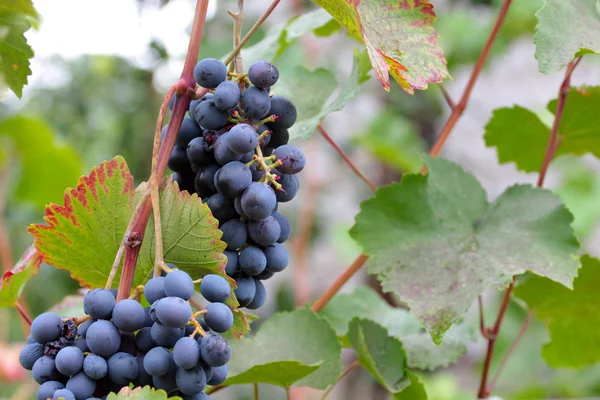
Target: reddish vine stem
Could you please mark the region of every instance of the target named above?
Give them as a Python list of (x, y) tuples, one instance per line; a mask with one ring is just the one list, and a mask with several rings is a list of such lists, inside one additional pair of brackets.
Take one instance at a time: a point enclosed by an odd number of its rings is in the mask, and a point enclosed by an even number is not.
[(443, 84), (444, 83), (440, 83), (439, 86), (443, 96), (451, 110), (454, 110), (456, 106), (456, 104), (452, 98)]
[[(520, 331), (498, 369), (490, 385), (487, 382), (497, 336), (513, 291), (516, 277), (513, 277), (513, 280), (505, 292), (502, 304), (494, 325), (491, 329), (492, 338), (488, 340), (488, 346), (481, 380), (478, 394), (478, 398), (485, 398), (489, 396), (501, 372), (529, 325), (531, 318), (529, 314), (523, 324)], [(558, 132), (570, 86), (572, 74), (581, 61), (579, 56), (576, 60), (568, 64), (563, 81), (560, 87), (556, 112), (549, 139), (537, 183), (537, 187), (542, 187), (544, 182), (549, 165), (555, 154), (558, 143)]]
[(338, 153), (344, 160), (357, 176), (363, 180), (370, 188), (374, 192), (376, 192), (377, 188), (375, 184), (366, 177), (354, 164), (350, 159), (337, 144), (328, 134), (325, 130), (322, 125), (318, 125), (317, 129), (325, 139)]
[(459, 101), (452, 109), (452, 113), (443, 128), (437, 140), (434, 144), (431, 150), (430, 155), (437, 157), (457, 122), (466, 108), (472, 91), (484, 65), (488, 57), (493, 44), (504, 21), (512, 1), (513, 0), (505, 0), (500, 10), (493, 28), (476, 63), (463, 93)]
[(313, 304), (312, 309), (315, 312), (319, 312), (339, 290), (361, 267), (365, 263), (368, 258), (368, 256), (364, 254), (360, 254), (355, 260), (336, 280), (318, 300)]
[(15, 304), (15, 307), (18, 311), (21, 316), (28, 325), (31, 326), (32, 322), (32, 320), (23, 306), (18, 300)]
[[(167, 165), (170, 154), (174, 146), (176, 137), (190, 102), (190, 93), (194, 93), (196, 85), (193, 75), (193, 71), (198, 59), (198, 55), (203, 34), (209, 0), (197, 0), (195, 13), (188, 50), (180, 80), (177, 84), (177, 95), (173, 110), (163, 142), (158, 153), (155, 176), (158, 182), (162, 181)], [(152, 203), (146, 199), (139, 215), (134, 222), (130, 236), (129, 244), (125, 251), (125, 256), (117, 299), (121, 300), (129, 297), (136, 265), (144, 234), (152, 209)], [(134, 237), (134, 242), (130, 239)]]

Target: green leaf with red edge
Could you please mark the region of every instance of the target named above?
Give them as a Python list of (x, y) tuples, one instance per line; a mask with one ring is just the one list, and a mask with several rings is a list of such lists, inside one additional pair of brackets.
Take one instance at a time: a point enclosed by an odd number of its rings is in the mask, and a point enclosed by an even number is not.
[[(132, 177), (124, 159), (119, 156), (94, 168), (89, 176), (81, 177), (76, 189), (67, 189), (65, 193), (64, 206), (49, 204), (46, 209), (45, 224), (30, 225), (29, 231), (35, 238), (35, 246), (43, 255), (46, 263), (70, 271), (71, 276), (84, 286), (104, 287), (115, 257), (135, 207), (146, 187), (144, 183), (134, 190)], [(196, 279), (208, 274), (217, 274), (226, 278), (234, 289), (236, 282), (225, 274), (226, 258), (223, 253), (226, 245), (220, 239), (222, 234), (218, 227), (218, 221), (212, 216), (208, 207), (196, 196), (180, 191), (176, 183), (167, 178), (160, 187), (160, 201), (164, 256), (165, 262), (173, 263)], [(153, 217), (149, 219), (139, 256), (133, 281), (134, 286), (143, 284), (152, 276), (155, 250)], [(249, 331), (250, 318), (237, 309), (238, 303), (233, 293), (226, 303), (234, 310), (235, 321), (232, 333), (237, 339)], [(120, 270), (113, 283), (114, 288), (118, 286)]]
[(16, 265), (11, 270), (4, 273), (0, 281), (0, 308), (2, 308), (14, 306), (20, 295), (25, 285), (32, 276), (36, 274), (40, 267), (43, 259), (42, 255), (36, 250), (34, 246), (30, 246)]
[(386, 90), (390, 91), (390, 73), (405, 91), (412, 94), (415, 89), (426, 89), (429, 83), (439, 83), (449, 76), (443, 52), (438, 43), (438, 34), (433, 27), (436, 17), (432, 4), (425, 0), (312, 0), (327, 11), (349, 31), (350, 35), (360, 40), (365, 44), (373, 67), (379, 80)]

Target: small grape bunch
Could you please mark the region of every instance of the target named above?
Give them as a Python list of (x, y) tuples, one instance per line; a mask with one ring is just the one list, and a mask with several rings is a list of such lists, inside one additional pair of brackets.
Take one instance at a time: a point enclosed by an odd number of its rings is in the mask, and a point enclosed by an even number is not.
[[(229, 343), (219, 334), (230, 330), (233, 324), (233, 312), (224, 302), (231, 296), (231, 289), (226, 279), (218, 275), (206, 275), (200, 282), (200, 291), (209, 302), (205, 310), (193, 313), (188, 301), (195, 292), (195, 283), (187, 273), (170, 264), (169, 272), (164, 276), (153, 278), (143, 287), (138, 287), (131, 298), (116, 302), (116, 292), (102, 289), (92, 289), (84, 296), (84, 310), (86, 317), (78, 319), (63, 318), (53, 313), (43, 313), (32, 322), (30, 338), (20, 354), (20, 362), (24, 369), (31, 370), (34, 378), (40, 385), (37, 394), (37, 400), (90, 400), (104, 398), (111, 392), (118, 393), (122, 388), (131, 385), (161, 389), (174, 396), (180, 396), (185, 400), (206, 400), (211, 398), (203, 392), (207, 385), (219, 385), (225, 380), (228, 370), (226, 365), (231, 355)], [(142, 292), (151, 306), (144, 308), (136, 299)]]
[(271, 95), (271, 90), (279, 78), (279, 72), (274, 65), (266, 61), (259, 61), (251, 65), (246, 75), (229, 74), (225, 65), (220, 60), (202, 59), (195, 67), (194, 76), (199, 85), (212, 91), (203, 97), (191, 102), (188, 111), (191, 118), (185, 118), (179, 132), (169, 162), (169, 167), (174, 171), (173, 178), (182, 190), (198, 194), (209, 207), (223, 234), (222, 239), (227, 245), (225, 253), (228, 259), (226, 273), (237, 282), (236, 296), (241, 306), (251, 309), (260, 308), (266, 301), (266, 292), (263, 281), (284, 270), (289, 262), (288, 253), (282, 244), (289, 238), (291, 229), (288, 219), (278, 211), (278, 204), (291, 201), (299, 191), (298, 173), (305, 167), (306, 159), (301, 149), (289, 144), (289, 129), (296, 122), (297, 114), (295, 106), (285, 97)]

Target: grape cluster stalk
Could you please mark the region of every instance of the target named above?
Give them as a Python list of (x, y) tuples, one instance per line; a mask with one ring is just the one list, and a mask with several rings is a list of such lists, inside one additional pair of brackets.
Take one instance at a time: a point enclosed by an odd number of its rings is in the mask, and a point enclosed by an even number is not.
[(191, 102), (188, 110), (190, 117), (184, 119), (168, 164), (169, 168), (174, 171), (173, 178), (182, 190), (198, 194), (209, 207), (223, 234), (222, 239), (227, 245), (225, 253), (227, 260), (226, 273), (237, 282), (235, 293), (241, 307), (257, 309), (265, 303), (266, 291), (262, 281), (285, 269), (289, 261), (288, 251), (281, 245), (290, 236), (290, 224), (287, 218), (278, 211), (278, 203), (291, 201), (300, 190), (297, 175), (304, 167), (307, 159), (297, 146), (288, 145), (289, 129), (296, 122), (297, 112), (293, 104), (283, 96), (271, 96), (271, 89), (279, 79), (277, 67), (266, 61), (258, 61), (249, 67), (247, 74), (229, 73), (224, 63), (215, 59), (203, 59), (195, 67), (194, 76), (200, 86), (210, 89), (211, 93)]

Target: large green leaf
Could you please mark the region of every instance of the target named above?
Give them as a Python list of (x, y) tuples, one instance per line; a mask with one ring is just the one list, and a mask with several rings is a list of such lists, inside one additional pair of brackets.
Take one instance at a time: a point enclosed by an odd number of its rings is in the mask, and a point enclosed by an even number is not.
[(436, 17), (433, 7), (427, 0), (418, 1), (408, 0), (378, 0), (362, 1), (340, 0), (312, 0), (325, 9), (348, 30), (351, 35), (365, 44), (372, 65), (379, 80), (386, 90), (390, 90), (390, 73), (405, 91), (412, 94), (415, 89), (426, 89), (429, 83), (438, 83), (449, 76), (442, 50), (437, 43), (438, 35), (433, 27)]
[(0, 281), (0, 308), (2, 308), (14, 306), (20, 296), (25, 285), (31, 277), (37, 273), (41, 265), (43, 257), (33, 246), (30, 246), (19, 261), (14, 267), (14, 268), (4, 273)]
[(112, 393), (108, 395), (107, 400), (164, 400), (168, 399), (173, 400), (181, 400), (181, 397), (175, 396), (170, 398), (164, 390), (157, 390), (148, 386), (147, 386), (143, 388), (138, 387), (133, 389), (128, 387), (121, 389), (118, 394)]
[(369, 272), (377, 276), (386, 292), (394, 292), (404, 300), (436, 342), (440, 342), (444, 332), (461, 318), (475, 300), (487, 287), (501, 289), (507, 286), (515, 275), (530, 271), (570, 287), (580, 265), (577, 254), (579, 246), (571, 228), (572, 215), (550, 191), (519, 184), (508, 189), (493, 203), (487, 203), (485, 191), (475, 178), (450, 161), (426, 157), (429, 175), (404, 175), (402, 182), (378, 189), (375, 197), (362, 203), (351, 234), (369, 256)]
[[(309, 71), (302, 67), (298, 67), (294, 72), (283, 76), (281, 80), (273, 89), (273, 93), (287, 97), (295, 104), (298, 110), (298, 120), (290, 130), (290, 135), (292, 139), (297, 137), (308, 138), (314, 133), (317, 127), (328, 114), (343, 109), (347, 102), (358, 93), (361, 84), (368, 80), (368, 65), (365, 53), (355, 53), (351, 74), (338, 86), (334, 76), (329, 70), (319, 69), (313, 72)], [(332, 93), (338, 91), (336, 95), (332, 97)]]
[(250, 65), (256, 61), (263, 60), (274, 61), (284, 53), (296, 40), (309, 33), (319, 29), (321, 36), (333, 33), (333, 29), (328, 29), (326, 33), (323, 29), (330, 26), (333, 19), (327, 12), (321, 9), (318, 9), (290, 19), (285, 23), (276, 25), (270, 28), (266, 33), (264, 38), (255, 45), (242, 49), (241, 54), (245, 64)]
[[(292, 312), (281, 312), (273, 315), (262, 324), (254, 337), (250, 339), (246, 338), (232, 344), (232, 358), (228, 364), (229, 372), (225, 385), (240, 379), (240, 375), (244, 377), (243, 382), (248, 383), (250, 378), (258, 382), (272, 383), (280, 385), (290, 383), (292, 377), (300, 379), (294, 385), (324, 389), (330, 384), (336, 381), (343, 368), (340, 360), (341, 346), (334, 331), (327, 322), (308, 309), (298, 309)], [(293, 361), (297, 364), (287, 364), (292, 370), (286, 372), (287, 376), (280, 376), (282, 370), (276, 370), (273, 365), (284, 361)], [(320, 365), (316, 371), (301, 379), (301, 375), (313, 367)]]
[(597, 308), (600, 303), (600, 292), (597, 287), (600, 280), (600, 261), (585, 255), (582, 259), (582, 266), (571, 290), (548, 279), (536, 276), (531, 276), (523, 283), (517, 286), (515, 295), (525, 301), (529, 309), (535, 312), (536, 316), (547, 324), (550, 335), (550, 343), (544, 345), (542, 351), (543, 356), (550, 366), (578, 368), (600, 362), (600, 315)]
[(0, 122), (0, 138), (3, 136), (8, 138), (20, 161), (21, 167), (21, 172), (16, 191), (16, 195), (19, 199), (31, 202), (43, 209), (48, 202), (57, 202), (61, 200), (65, 187), (76, 181), (82, 171), (82, 165), (79, 157), (73, 148), (56, 142), (55, 133), (43, 121), (22, 116), (14, 116)]
[(408, 367), (429, 370), (445, 367), (458, 360), (467, 350), (467, 344), (476, 340), (473, 330), (465, 324), (456, 324), (447, 332), (442, 343), (438, 346), (432, 341), (430, 336), (421, 328), (418, 320), (406, 310), (392, 307), (388, 304), (372, 289), (362, 285), (349, 294), (337, 294), (318, 314), (328, 320), (339, 336), (343, 336), (348, 333), (350, 320), (357, 317), (375, 322), (385, 328), (390, 336), (398, 339), (402, 342), (406, 355)]
[(27, 78), (31, 73), (29, 60), (34, 56), (33, 51), (28, 44), (24, 34), (30, 27), (30, 21), (26, 18), (36, 18), (37, 14), (34, 9), (31, 0), (10, 0), (0, 5), (0, 85), (5, 84), (9, 88), (19, 97), (21, 97), (23, 87), (27, 82)]
[[(529, 110), (518, 106), (512, 108), (503, 108), (495, 110), (486, 127), (485, 139), (487, 147), (496, 146), (500, 163), (515, 162), (519, 169), (528, 172), (540, 171), (550, 134), (550, 128), (541, 121), (539, 117)], [(600, 115), (597, 111), (600, 106), (600, 87), (585, 87), (583, 88), (573, 88), (568, 94), (563, 114), (559, 128), (559, 139), (556, 155), (571, 154), (579, 155), (591, 153), (600, 158)], [(548, 110), (553, 113), (556, 111), (557, 100), (553, 100), (548, 105)]]
[(588, 53), (600, 53), (600, 6), (597, 0), (546, 0), (543, 7), (535, 14), (539, 21), (534, 39), (536, 46), (535, 56), (538, 61), (540, 72), (545, 73), (555, 72), (566, 66), (576, 56)]
[(350, 322), (348, 335), (353, 347), (356, 350), (361, 366), (367, 370), (388, 392), (393, 393), (399, 392), (406, 388), (410, 383), (406, 375), (406, 358), (401, 342), (397, 339), (389, 336), (387, 330), (383, 327), (369, 320), (356, 318)]
[[(145, 184), (134, 190), (133, 179), (123, 157), (117, 157), (92, 169), (91, 175), (80, 178), (76, 189), (66, 189), (64, 206), (49, 204), (46, 209), (45, 224), (30, 225), (29, 231), (35, 238), (35, 246), (43, 254), (45, 262), (70, 272), (71, 276), (85, 286), (98, 287), (104, 286), (123, 236)], [(236, 283), (225, 274), (226, 259), (223, 253), (225, 245), (220, 239), (222, 234), (219, 230), (217, 220), (213, 218), (208, 207), (196, 196), (180, 191), (176, 183), (167, 178), (160, 189), (160, 201), (164, 256), (165, 262), (172, 263), (191, 274), (196, 279), (208, 274), (218, 274), (226, 278), (234, 288)], [(143, 284), (151, 277), (154, 263), (154, 231), (153, 218), (150, 218), (138, 259), (133, 285)], [(235, 320), (233, 333), (238, 338), (249, 331), (249, 324), (244, 314), (236, 310), (238, 304), (233, 293), (227, 303), (234, 309)], [(120, 274), (118, 272), (113, 285), (118, 286)]]

